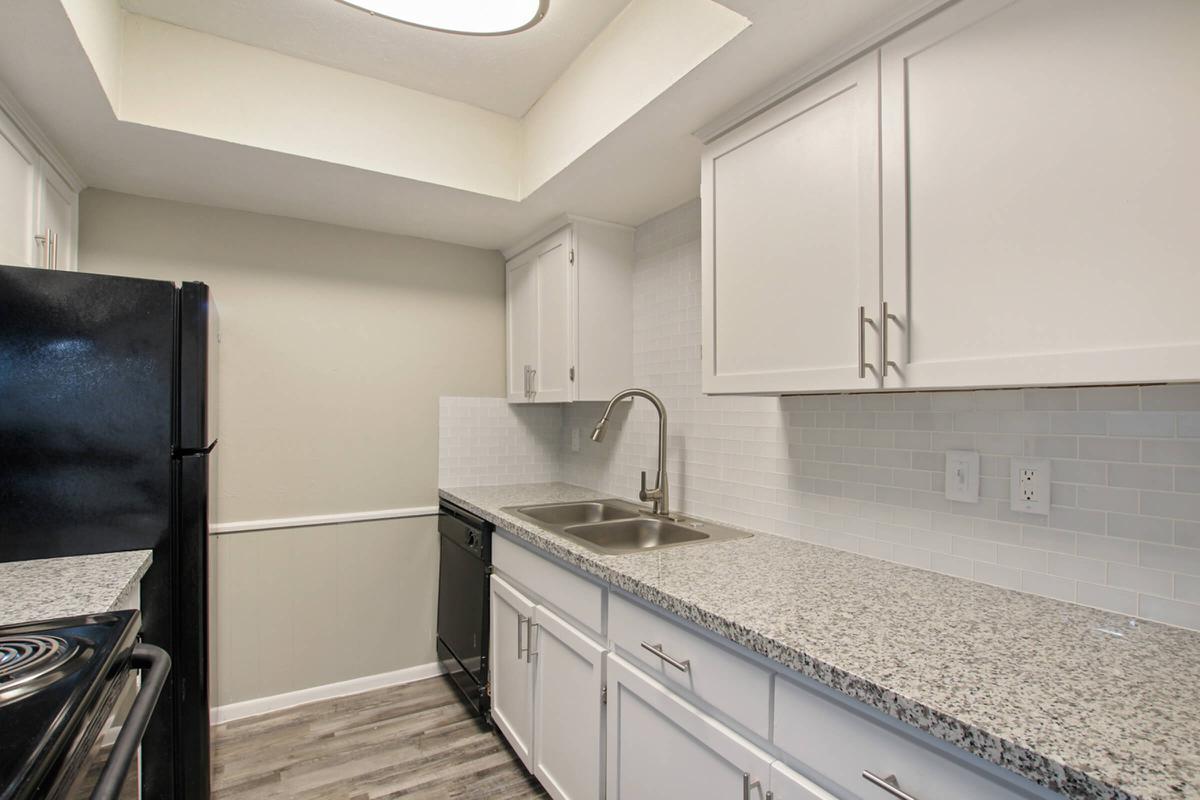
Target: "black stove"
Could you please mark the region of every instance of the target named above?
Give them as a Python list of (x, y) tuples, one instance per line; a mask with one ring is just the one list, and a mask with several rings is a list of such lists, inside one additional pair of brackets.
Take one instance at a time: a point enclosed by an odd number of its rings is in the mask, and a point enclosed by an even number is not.
[[(136, 798), (136, 779), (128, 779), (142, 733), (170, 664), (162, 650), (138, 643), (141, 616), (135, 611), (116, 612), (0, 627), (0, 772), (0, 800), (13, 800), (127, 796), (130, 782)], [(151, 669), (139, 691), (133, 676), (138, 669)]]

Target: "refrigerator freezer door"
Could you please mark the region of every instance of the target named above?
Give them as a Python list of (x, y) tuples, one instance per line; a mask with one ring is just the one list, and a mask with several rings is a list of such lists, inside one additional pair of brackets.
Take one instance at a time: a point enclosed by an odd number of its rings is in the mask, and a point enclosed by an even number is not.
[(165, 543), (171, 528), (171, 460), (176, 290), (172, 283), (79, 273), (0, 267), (0, 490), (0, 562), (157, 547)]
[(209, 689), (208, 683), (209, 659), (208, 531), (212, 459), (211, 455), (199, 454), (179, 458), (179, 483), (176, 591), (176, 632), (177, 654), (174, 663), (176, 714), (178, 743), (177, 800), (208, 800), (211, 781)]
[(180, 307), (179, 437), (176, 445), (184, 453), (207, 450), (217, 439), (217, 378), (219, 319), (216, 307), (207, 285), (195, 282), (183, 283), (179, 293)]

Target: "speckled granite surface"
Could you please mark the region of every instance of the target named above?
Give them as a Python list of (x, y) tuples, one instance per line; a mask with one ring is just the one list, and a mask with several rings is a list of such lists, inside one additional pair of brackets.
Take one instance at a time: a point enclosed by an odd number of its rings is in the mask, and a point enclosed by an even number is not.
[(619, 556), (599, 555), (499, 509), (505, 506), (589, 499), (605, 496), (589, 489), (553, 483), (440, 490), (442, 496), (488, 519), (531, 544), (629, 592), (950, 743), (1070, 797), (1158, 800), (1200, 797), (1200, 634), (1103, 612), (770, 535), (734, 541)]
[(0, 563), (0, 625), (110, 611), (128, 589), (145, 574), (151, 563), (152, 555), (150, 549), (126, 552)]

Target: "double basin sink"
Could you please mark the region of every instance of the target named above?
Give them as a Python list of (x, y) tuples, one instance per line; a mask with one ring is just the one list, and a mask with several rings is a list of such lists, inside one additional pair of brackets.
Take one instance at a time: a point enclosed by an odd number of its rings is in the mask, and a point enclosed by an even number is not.
[(596, 552), (609, 555), (642, 552), (677, 546), (750, 537), (752, 534), (708, 522), (675, 515), (668, 517), (653, 515), (640, 506), (616, 499), (507, 507), (502, 510), (523, 518)]

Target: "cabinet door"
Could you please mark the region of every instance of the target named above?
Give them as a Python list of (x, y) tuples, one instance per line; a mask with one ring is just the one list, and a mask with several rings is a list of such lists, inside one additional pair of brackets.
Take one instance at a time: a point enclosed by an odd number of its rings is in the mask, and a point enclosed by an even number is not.
[(837, 800), (834, 795), (826, 792), (811, 781), (788, 767), (782, 762), (777, 761), (771, 766), (770, 789), (773, 800)]
[(38, 195), (38, 221), (37, 230), (42, 234), (49, 230), (55, 239), (50, 255), (51, 260), (50, 267), (54, 269), (76, 269), (75, 257), (76, 247), (75, 239), (77, 212), (77, 195), (54, 171), (48, 164), (42, 163)]
[(515, 258), (506, 265), (507, 399), (511, 402), (531, 402), (531, 386), (528, 373), (537, 365), (538, 333), (538, 294), (537, 259), (533, 253), (525, 253)]
[(574, 298), (570, 250), (571, 233), (568, 227), (536, 247), (538, 299), (538, 355), (533, 383), (535, 402), (563, 402), (572, 400), (569, 375), (575, 338), (572, 322), (575, 316), (573, 308)]
[(878, 55), (872, 54), (805, 90), (709, 146), (702, 163), (702, 254), (703, 390), (708, 393), (829, 391), (879, 388), (879, 372), (861, 365), (877, 363), (878, 337), (872, 321), (878, 306), (880, 274), (879, 243)]
[(1193, 308), (1200, 291), (1200, 225), (1196, 224), (1196, 187), (1200, 172), (1200, 115), (1195, 112), (1200, 83), (1200, 3), (1184, 0), (1132, 3), (1120, 0), (964, 0), (883, 46), (881, 64), (884, 296), (895, 319), (889, 326), (891, 371), (886, 384), (898, 388), (1143, 382), (1200, 378), (1200, 317)]
[(533, 735), (533, 672), (529, 644), (534, 606), (531, 602), (497, 575), (491, 575), (490, 632), (491, 640), (490, 673), (492, 718), (527, 769), (532, 769)]
[(14, 266), (33, 266), (41, 264), (41, 251), (35, 245), (38, 159), (32, 148), (4, 113), (0, 111), (0, 264)]
[(693, 800), (728, 800), (745, 797), (744, 784), (750, 783), (749, 799), (764, 800), (772, 759), (724, 726), (647, 677), (619, 657), (606, 655), (608, 678), (607, 735), (607, 797), (611, 800), (658, 800), (662, 798), (689, 798)]
[(603, 649), (546, 608), (538, 605), (534, 618), (534, 774), (555, 800), (598, 800), (602, 795), (602, 723)]

